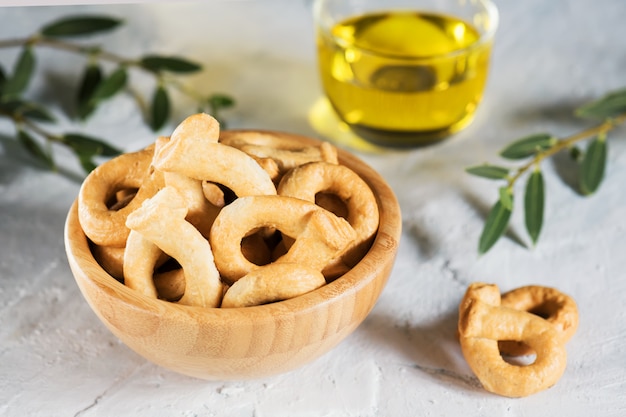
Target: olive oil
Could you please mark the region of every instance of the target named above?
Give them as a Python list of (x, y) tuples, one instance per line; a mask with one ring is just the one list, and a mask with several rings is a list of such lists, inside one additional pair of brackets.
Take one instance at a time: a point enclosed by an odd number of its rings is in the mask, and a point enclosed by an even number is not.
[[(471, 119), (482, 96), (487, 76), (491, 43), (480, 42), (480, 33), (468, 23), (451, 16), (417, 12), (382, 12), (357, 16), (340, 22), (331, 29), (330, 36), (318, 32), (318, 57), (323, 86), (327, 96), (339, 116), (352, 127), (374, 133), (382, 141), (411, 144), (449, 134), (465, 126)], [(405, 137), (390, 139), (389, 132), (409, 135)]]

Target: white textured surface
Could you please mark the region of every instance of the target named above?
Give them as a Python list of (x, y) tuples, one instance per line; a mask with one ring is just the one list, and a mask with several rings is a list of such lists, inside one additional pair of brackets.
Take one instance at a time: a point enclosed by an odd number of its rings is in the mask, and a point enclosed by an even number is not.
[[(317, 416), (626, 416), (626, 310), (623, 305), (626, 294), (626, 192), (626, 129), (619, 128), (610, 142), (608, 177), (596, 197), (582, 198), (559, 178), (570, 181), (574, 173), (563, 158), (545, 165), (548, 194), (545, 228), (538, 247), (528, 251), (509, 237), (482, 258), (476, 255), (477, 241), (486, 211), (497, 197), (494, 185), (463, 173), (464, 166), (495, 160), (496, 152), (513, 138), (546, 130), (563, 136), (584, 126), (570, 116), (573, 107), (624, 84), (626, 39), (621, 32), (626, 14), (626, 3), (620, 0), (575, 1), (501, 0), (501, 20), (487, 96), (473, 125), (453, 139), (428, 149), (360, 155), (389, 181), (402, 203), (404, 230), (396, 266), (377, 307), (357, 331), (331, 352), (307, 366), (284, 375), (249, 382), (206, 382), (180, 376), (152, 365), (122, 345), (93, 315), (74, 283), (64, 255), (62, 236), (65, 215), (80, 186), (70, 177), (40, 171), (23, 162), (28, 158), (14, 145), (12, 125), (0, 119), (0, 415), (13, 416)], [(127, 24), (120, 32), (106, 38), (105, 47), (134, 57), (147, 52), (184, 55), (206, 62), (206, 73), (187, 79), (205, 92), (222, 91), (236, 96), (239, 106), (227, 115), (232, 127), (272, 128), (317, 136), (307, 121), (307, 112), (319, 96), (310, 14), (306, 1), (268, 0), (254, 1), (29, 8), (23, 7), (0, 9), (0, 38), (24, 36), (54, 17), (79, 12), (108, 13), (126, 17)], [(456, 307), (468, 283), (475, 280), (495, 282), (504, 290), (531, 283), (555, 286), (577, 299), (581, 316), (580, 329), (568, 346), (569, 362), (564, 376), (555, 387), (530, 397), (515, 400), (498, 397), (482, 390), (464, 361), (455, 339)], [(88, 124), (70, 127), (112, 138), (127, 150), (137, 149), (155, 138), (143, 125), (131, 99), (122, 97), (103, 107)], [(41, 70), (28, 95), (52, 102), (70, 103), (66, 90), (80, 59), (43, 50), (38, 53)], [(525, 241), (520, 209), (514, 215), (511, 233)], [(17, 52), (0, 50), (0, 61), (7, 68)], [(74, 160), (59, 150), (66, 169), (76, 172)], [(179, 118), (189, 111), (182, 102)], [(150, 88), (140, 75), (135, 82)]]

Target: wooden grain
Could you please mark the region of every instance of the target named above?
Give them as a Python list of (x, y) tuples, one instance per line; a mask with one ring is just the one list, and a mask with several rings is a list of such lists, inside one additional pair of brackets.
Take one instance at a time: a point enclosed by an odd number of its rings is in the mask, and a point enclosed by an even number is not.
[[(67, 218), (65, 229), (65, 242), (68, 261), (76, 281), (83, 295), (100, 320), (126, 345), (150, 361), (177, 372), (204, 379), (235, 380), (250, 379), (289, 371), (311, 361), (330, 350), (357, 328), (374, 306), (388, 279), (395, 259), (401, 231), (401, 216), (397, 199), (388, 185), (375, 171), (353, 155), (339, 149), (339, 161), (357, 172), (374, 190), (380, 210), (380, 226), (372, 247), (366, 256), (350, 271), (338, 279), (310, 293), (288, 300), (260, 306), (231, 309), (215, 309), (185, 306), (145, 297), (126, 287), (105, 272), (97, 263), (91, 253), (87, 239), (78, 222), (77, 203), (73, 204)], [(317, 140), (296, 135), (284, 134), (295, 140), (308, 144), (317, 144)]]

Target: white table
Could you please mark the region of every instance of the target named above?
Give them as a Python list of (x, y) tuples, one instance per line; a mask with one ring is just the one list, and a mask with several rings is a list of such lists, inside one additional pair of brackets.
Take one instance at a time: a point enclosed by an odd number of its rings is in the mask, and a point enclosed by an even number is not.
[[(70, 273), (62, 244), (65, 215), (80, 186), (75, 177), (35, 169), (12, 139), (13, 126), (0, 118), (0, 415), (13, 416), (377, 416), (626, 416), (626, 308), (626, 208), (626, 129), (619, 127), (610, 143), (607, 178), (596, 196), (584, 198), (568, 185), (575, 174), (565, 157), (543, 165), (548, 190), (545, 226), (538, 247), (529, 250), (507, 236), (485, 256), (477, 256), (477, 242), (486, 212), (497, 197), (497, 186), (464, 173), (465, 167), (486, 161), (498, 162), (497, 152), (513, 139), (542, 130), (565, 136), (587, 125), (570, 116), (575, 106), (624, 85), (626, 38), (620, 33), (626, 14), (626, 3), (620, 0), (575, 1), (499, 1), (501, 18), (486, 97), (473, 124), (451, 140), (420, 150), (357, 153), (384, 176), (396, 192), (402, 207), (404, 229), (395, 270), (375, 309), (361, 327), (330, 353), (294, 372), (253, 381), (209, 382), (180, 376), (149, 363), (119, 342), (97, 319), (79, 293)], [(237, 107), (225, 114), (231, 127), (267, 128), (324, 137), (309, 124), (308, 113), (321, 94), (316, 71), (312, 21), (308, 1), (268, 0), (92, 6), (16, 7), (0, 9), (0, 38), (25, 36), (52, 19), (72, 13), (106, 13), (126, 18), (125, 28), (102, 38), (106, 48), (132, 57), (150, 52), (182, 55), (206, 63), (205, 73), (184, 79), (202, 90), (227, 92), (237, 99)], [(531, 283), (557, 287), (577, 299), (581, 326), (568, 346), (568, 367), (555, 387), (524, 399), (510, 399), (490, 394), (480, 387), (463, 359), (455, 335), (458, 302), (470, 281), (496, 282), (503, 291)], [(124, 95), (107, 104), (86, 124), (76, 124), (63, 116), (62, 106), (69, 104), (68, 85), (81, 60), (68, 54), (41, 50), (38, 54), (40, 71), (28, 94), (52, 104), (61, 120), (57, 129), (73, 129), (107, 138), (127, 150), (134, 150), (154, 140), (156, 135), (145, 127), (132, 99)], [(521, 209), (516, 206), (510, 234), (526, 242)], [(62, 149), (56, 151), (68, 172), (78, 172), (74, 160)], [(0, 61), (6, 68), (14, 60), (17, 50), (0, 50)], [(176, 122), (194, 110), (178, 97)], [(148, 82), (139, 75), (135, 82), (148, 88)]]

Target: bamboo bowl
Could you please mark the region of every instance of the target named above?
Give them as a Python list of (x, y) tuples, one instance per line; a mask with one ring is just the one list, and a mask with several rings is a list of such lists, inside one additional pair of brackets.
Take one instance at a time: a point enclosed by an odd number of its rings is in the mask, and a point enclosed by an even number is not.
[[(112, 333), (130, 348), (148, 360), (163, 367), (185, 375), (210, 380), (239, 380), (252, 379), (286, 372), (299, 367), (328, 352), (358, 327), (374, 306), (388, 279), (395, 259), (401, 231), (401, 216), (397, 199), (388, 184), (371, 168), (351, 153), (338, 149), (340, 162), (360, 174), (373, 190), (378, 202), (380, 214), (380, 226), (372, 246), (364, 258), (345, 275), (314, 291), (289, 300), (253, 307), (229, 309), (190, 307), (146, 297), (126, 287), (104, 271), (95, 260), (90, 250), (89, 243), (79, 223), (76, 202), (71, 207), (65, 224), (65, 243), (68, 260), (75, 279), (84, 297), (94, 312)], [(293, 140), (316, 144), (317, 140), (289, 134)]]

